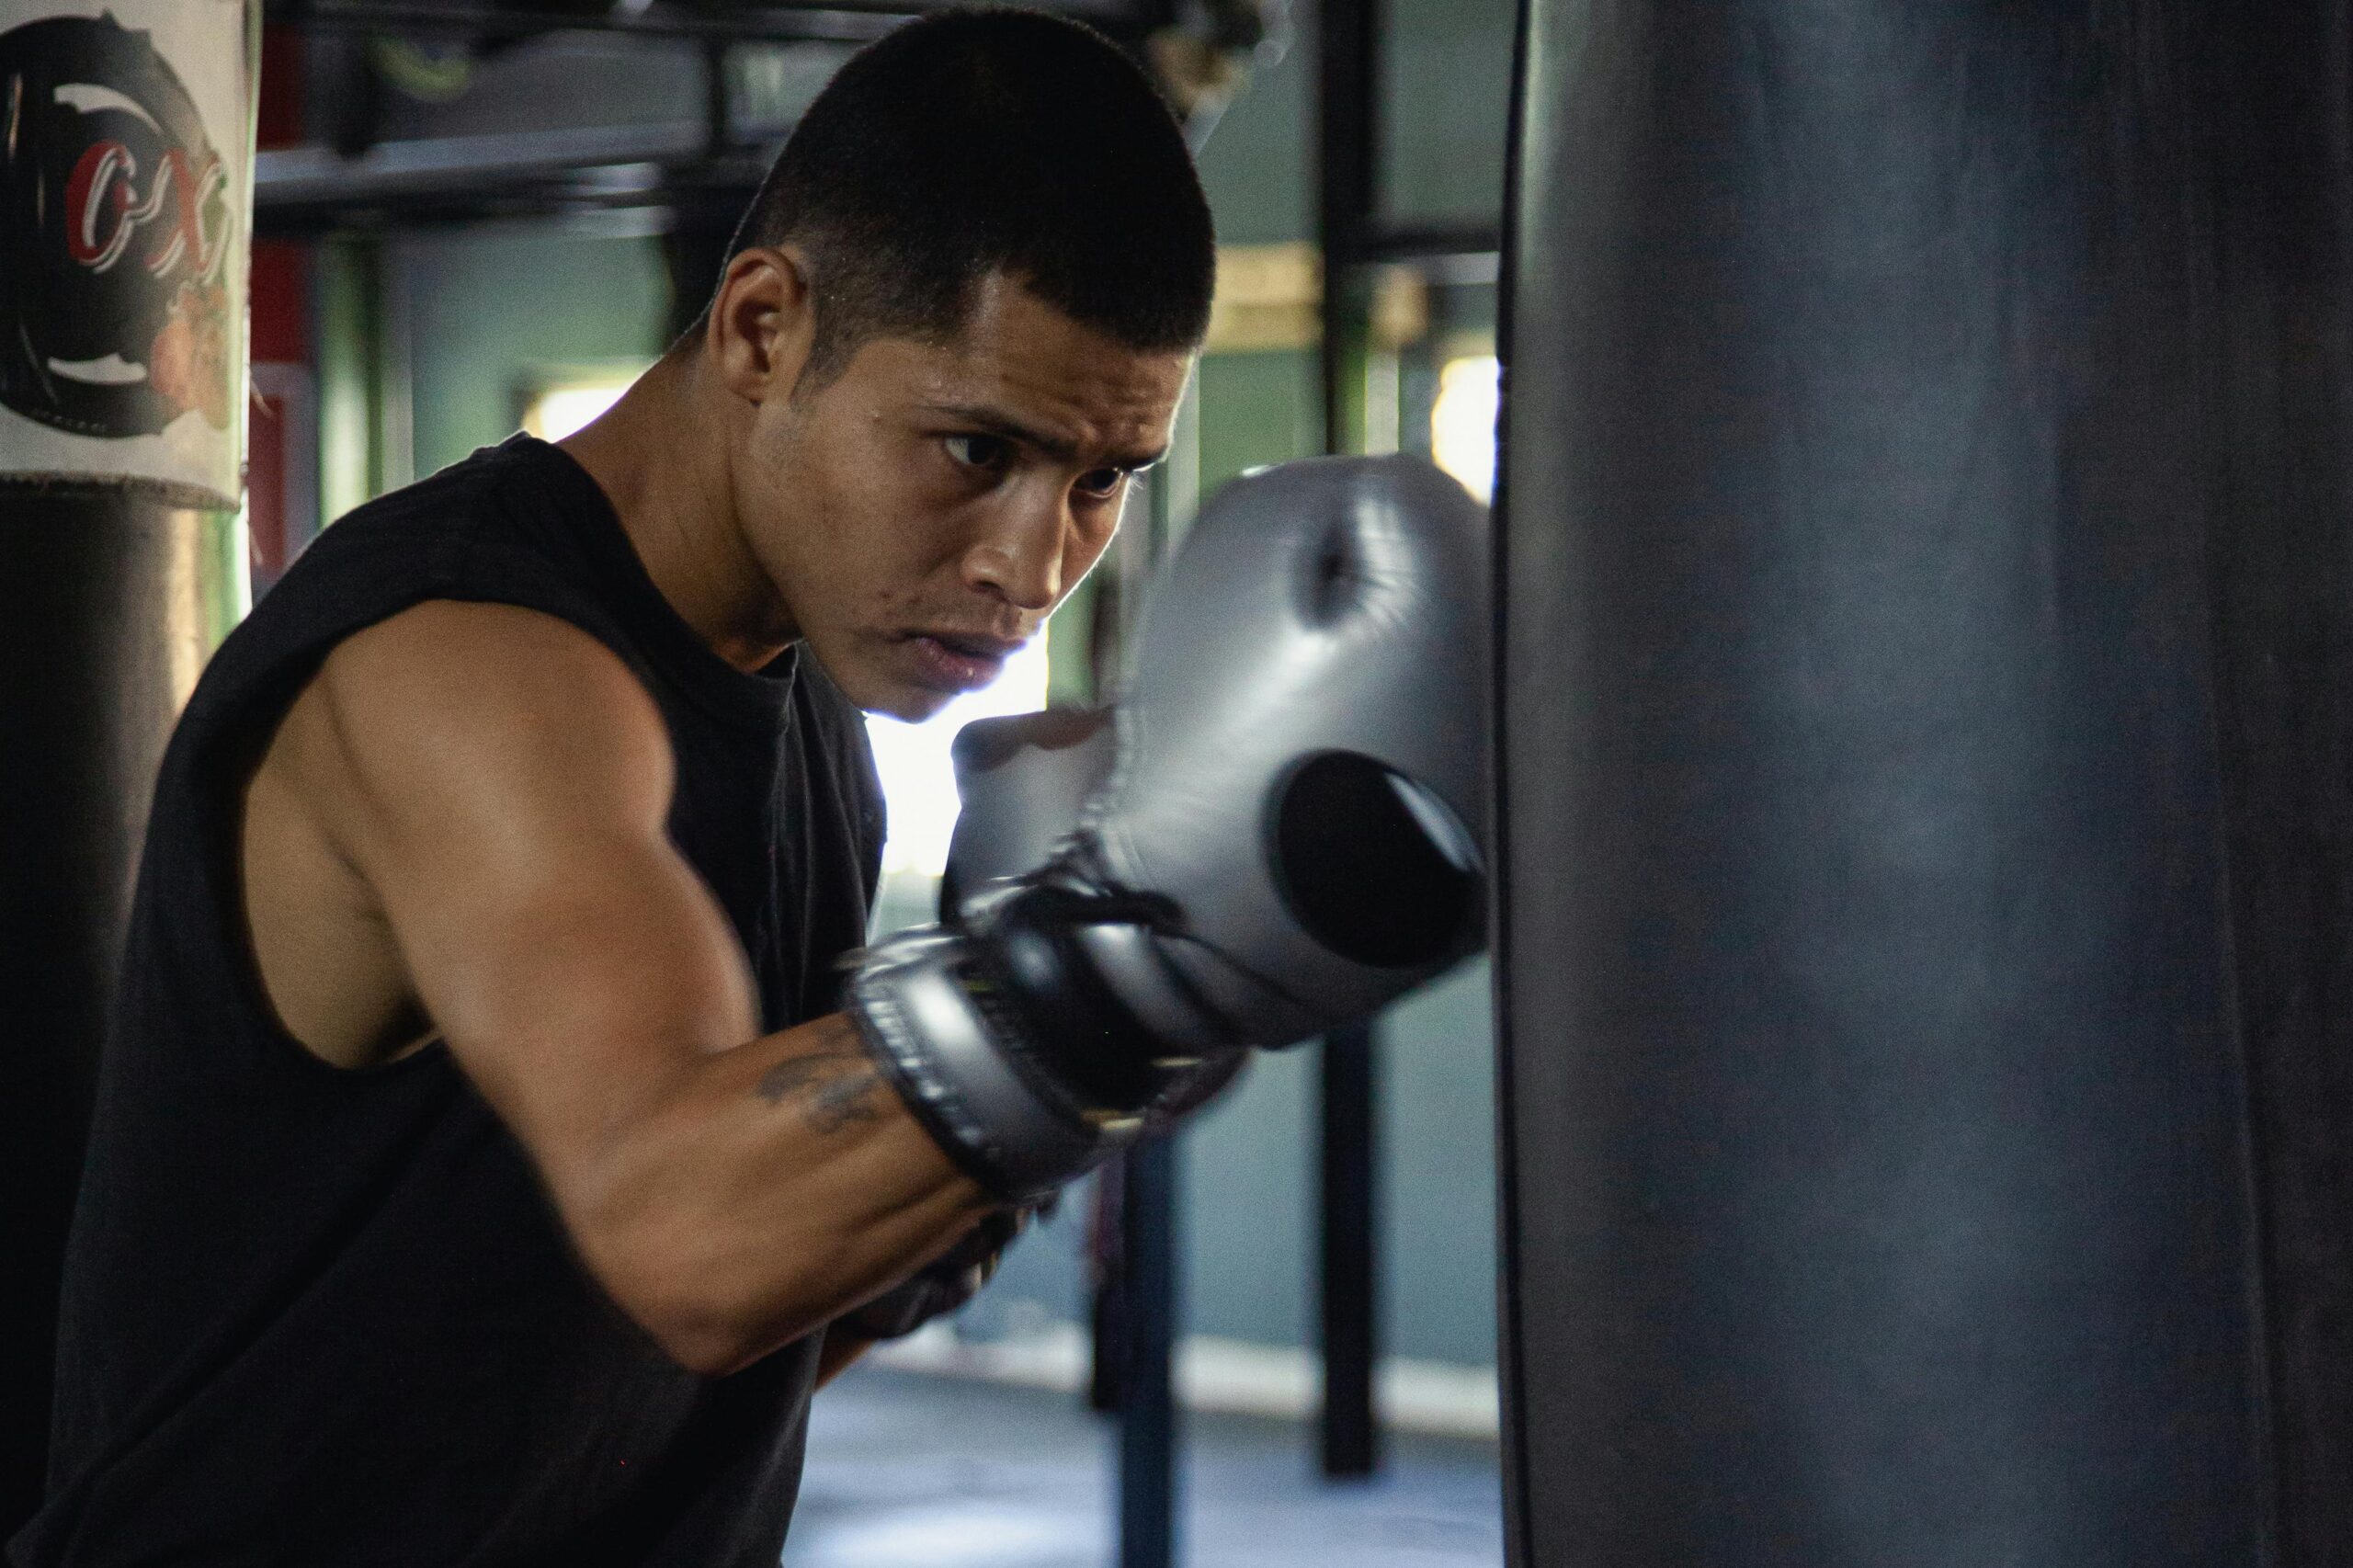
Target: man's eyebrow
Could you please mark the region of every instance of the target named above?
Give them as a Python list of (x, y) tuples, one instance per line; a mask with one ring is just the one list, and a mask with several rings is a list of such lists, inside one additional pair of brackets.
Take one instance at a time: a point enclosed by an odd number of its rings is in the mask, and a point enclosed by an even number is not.
[[(987, 405), (944, 403), (925, 403), (926, 411), (968, 424), (981, 431), (1027, 444), (1051, 459), (1067, 463), (1076, 456), (1075, 443), (1032, 427), (1000, 409)], [(1165, 446), (1131, 453), (1111, 455), (1106, 465), (1131, 473), (1143, 472), (1158, 464), (1166, 455)]]

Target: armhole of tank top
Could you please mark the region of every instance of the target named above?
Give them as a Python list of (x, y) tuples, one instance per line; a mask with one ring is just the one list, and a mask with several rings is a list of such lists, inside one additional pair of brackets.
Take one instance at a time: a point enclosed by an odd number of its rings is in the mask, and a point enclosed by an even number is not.
[(231, 711), (217, 718), (190, 765), (200, 840), (194, 851), (199, 890), (214, 950), (192, 956), (211, 967), (226, 992), (221, 1000), (249, 1024), (235, 1032), (249, 1040), (261, 1067), (280, 1063), (318, 1080), (359, 1085), (411, 1074), (448, 1055), (438, 1035), (422, 1047), (388, 1062), (358, 1068), (338, 1067), (321, 1057), (287, 1028), (265, 984), (246, 915), (242, 845), (244, 790), (272, 733), (339, 642), (424, 599), (391, 605), (380, 613), (355, 620), (283, 655)]
[(204, 838), (196, 852), (200, 895), (210, 915), (217, 951), (198, 955), (224, 978), (229, 994), (222, 999), (251, 1017), (260, 1054), (292, 1063), (296, 1071), (358, 1086), (424, 1070), (424, 1064), (452, 1060), (438, 1030), (423, 1047), (387, 1062), (350, 1069), (328, 1062), (288, 1030), (269, 997), (247, 926), (244, 892), (241, 801), (244, 779), (258, 758), (257, 749), (338, 644), (363, 631), (433, 599), (511, 605), (563, 619), (616, 653), (642, 685), (648, 675), (612, 633), (597, 628), (593, 603), (509, 574), (492, 585), (466, 580), (486, 552), (477, 532), (452, 529), (453, 537), (436, 545), (432, 567), (421, 574), (416, 592), (333, 625), (275, 662), (239, 710), (219, 719), (192, 764), (202, 796), (196, 812)]

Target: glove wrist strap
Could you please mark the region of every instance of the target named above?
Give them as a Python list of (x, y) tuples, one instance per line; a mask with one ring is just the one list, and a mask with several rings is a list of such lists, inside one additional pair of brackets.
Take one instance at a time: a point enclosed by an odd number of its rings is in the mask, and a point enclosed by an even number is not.
[(1147, 1121), (1140, 1115), (1087, 1109), (1026, 1061), (1031, 1050), (1000, 988), (978, 969), (974, 938), (956, 932), (927, 928), (900, 934), (872, 947), (845, 989), (845, 1009), (914, 1112), (958, 1165), (998, 1199), (1026, 1203), (1051, 1192), (1142, 1135)]

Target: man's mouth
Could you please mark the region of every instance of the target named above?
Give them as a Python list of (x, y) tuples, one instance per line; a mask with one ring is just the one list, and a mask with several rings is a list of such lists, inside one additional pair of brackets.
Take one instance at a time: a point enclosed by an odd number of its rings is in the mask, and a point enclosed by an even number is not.
[(1021, 642), (977, 633), (936, 631), (906, 633), (904, 640), (915, 657), (919, 683), (933, 688), (969, 691), (988, 685), (999, 676), (1006, 658), (1022, 645)]

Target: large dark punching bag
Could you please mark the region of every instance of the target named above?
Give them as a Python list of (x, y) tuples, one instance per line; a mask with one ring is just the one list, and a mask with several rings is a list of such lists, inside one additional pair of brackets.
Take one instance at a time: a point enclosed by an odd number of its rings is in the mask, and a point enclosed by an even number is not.
[(1499, 586), (1500, 1013), (1506, 1041), (1507, 1488), (1514, 1561), (1524, 1568), (2315, 1568), (2353, 1562), (2353, 118), (2345, 7), (2314, 0), (1533, 0), (1526, 23), (1515, 169)]
[(17, 0), (0, 15), (0, 1546), (39, 1505), (43, 1488), (61, 1271), (143, 822), (156, 767), (176, 710), (238, 604), (244, 564), (234, 513), (242, 483), (253, 85), (259, 6), (205, 0), (115, 0), (102, 10), (73, 0)]

